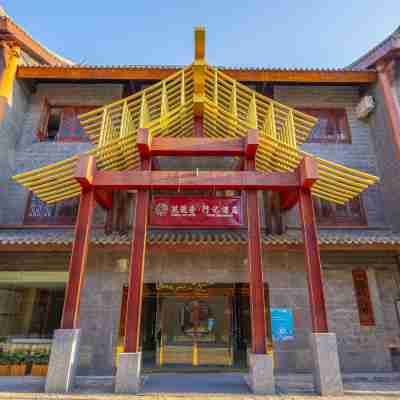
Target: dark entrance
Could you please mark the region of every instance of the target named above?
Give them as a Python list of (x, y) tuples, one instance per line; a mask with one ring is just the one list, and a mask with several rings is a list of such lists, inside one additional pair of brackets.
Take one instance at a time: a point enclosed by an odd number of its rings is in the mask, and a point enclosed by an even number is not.
[[(207, 370), (212, 369), (231, 369), (246, 368), (246, 355), (251, 346), (249, 291), (248, 284), (210, 285), (200, 284), (165, 284), (159, 285), (149, 284), (145, 285), (143, 301), (143, 317), (141, 327), (141, 348), (145, 368), (168, 370), (185, 369)], [(122, 305), (120, 332), (120, 343), (123, 343), (123, 338), (127, 292), (125, 288)], [(267, 319), (268, 345), (271, 346), (270, 333), (269, 311), (267, 311)], [(266, 305), (269, 292), (265, 289)]]

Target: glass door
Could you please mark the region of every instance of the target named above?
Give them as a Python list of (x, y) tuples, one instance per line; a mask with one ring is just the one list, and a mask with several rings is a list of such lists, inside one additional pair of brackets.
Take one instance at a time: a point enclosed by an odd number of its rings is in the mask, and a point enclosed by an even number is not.
[(222, 294), (218, 295), (188, 293), (186, 294), (177, 293), (173, 295), (159, 296), (159, 322), (158, 365), (163, 366), (228, 366), (232, 366), (232, 313), (231, 296)]

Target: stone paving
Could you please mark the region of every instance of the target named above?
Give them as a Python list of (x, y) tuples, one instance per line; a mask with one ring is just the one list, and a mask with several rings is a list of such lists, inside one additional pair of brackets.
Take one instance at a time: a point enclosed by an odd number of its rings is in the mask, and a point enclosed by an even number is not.
[[(216, 400), (229, 399), (242, 400), (259, 399), (271, 399), (271, 396), (258, 396), (251, 394), (245, 382), (243, 373), (195, 374), (184, 374), (164, 373), (145, 376), (143, 389), (138, 396), (113, 394), (113, 377), (78, 377), (77, 386), (74, 393), (64, 395), (58, 394), (44, 394), (44, 378), (34, 377), (0, 377), (0, 399), (29, 400), (62, 400), (105, 400), (106, 398), (114, 400), (126, 400), (139, 398), (143, 400), (176, 400), (184, 398), (189, 400), (206, 399)], [(400, 374), (353, 374), (344, 376), (345, 395), (334, 399), (363, 399), (374, 400), (392, 398), (400, 399)], [(313, 391), (312, 375), (307, 374), (279, 375), (276, 378), (277, 393), (283, 399), (303, 400), (308, 399), (324, 399), (324, 397), (316, 396)]]

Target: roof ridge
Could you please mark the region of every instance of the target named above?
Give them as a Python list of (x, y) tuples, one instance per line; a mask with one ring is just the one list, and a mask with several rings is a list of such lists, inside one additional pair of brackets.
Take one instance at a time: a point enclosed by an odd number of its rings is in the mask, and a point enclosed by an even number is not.
[[(400, 24), (393, 32), (375, 46), (368, 51), (368, 52), (361, 56), (353, 62), (347, 67), (344, 68), (347, 68), (364, 69), (368, 68), (368, 65), (364, 66), (361, 63), (375, 52), (381, 48), (394, 38), (400, 37)], [(360, 64), (362, 65), (357, 68), (357, 65), (361, 65)]]
[(30, 39), (51, 56), (59, 60), (61, 65), (72, 65), (76, 64), (73, 61), (66, 58), (51, 50), (40, 42), (32, 37), (30, 34), (11, 18), (6, 12), (4, 8), (5, 7), (0, 6), (0, 20), (6, 21), (10, 23)]

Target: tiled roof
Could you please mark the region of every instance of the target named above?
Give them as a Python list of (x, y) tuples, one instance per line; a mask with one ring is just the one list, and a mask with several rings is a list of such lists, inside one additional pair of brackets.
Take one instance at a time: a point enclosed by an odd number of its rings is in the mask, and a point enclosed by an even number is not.
[[(150, 70), (169, 69), (178, 71), (186, 66), (180, 65), (148, 65), (126, 64), (117, 65), (111, 64), (107, 65), (75, 64), (66, 65), (62, 64), (63, 65), (40, 65), (40, 67), (44, 69), (49, 68), (57, 68), (61, 67), (67, 69), (93, 69), (97, 70), (106, 69), (143, 70)], [(224, 71), (228, 70), (243, 71), (289, 72), (339, 72), (348, 71), (359, 72), (359, 68), (352, 69), (351, 67), (341, 68), (296, 68), (274, 67), (262, 67), (240, 66), (214, 66), (219, 70)], [(36, 68), (38, 65), (26, 64), (21, 66)]]
[(63, 66), (68, 65), (72, 65), (73, 63), (72, 61), (52, 51), (35, 39), (20, 26), (9, 17), (6, 13), (2, 7), (0, 10), (0, 20), (2, 23), (9, 24), (12, 28), (24, 35), (25, 38), (27, 38), (33, 42), (46, 53), (58, 62)]
[[(194, 245), (245, 245), (247, 242), (247, 236), (245, 232), (241, 231), (232, 231), (228, 232), (214, 231), (150, 231), (147, 240), (150, 245), (162, 244), (165, 245), (177, 245), (181, 244)], [(68, 245), (72, 243), (74, 234), (73, 230), (67, 231), (54, 231), (38, 230), (24, 231), (0, 230), (0, 245), (43, 245), (47, 244)], [(373, 232), (363, 233), (359, 232), (341, 233), (331, 233), (320, 232), (320, 244), (328, 246), (331, 245), (389, 245), (400, 246), (400, 235), (387, 232)], [(300, 232), (295, 231), (281, 235), (263, 235), (263, 243), (266, 245), (278, 246), (285, 245), (297, 245), (302, 243)], [(91, 241), (97, 245), (130, 245), (130, 235), (117, 235), (119, 234), (106, 235), (102, 232), (93, 232)]]
[(357, 70), (364, 69), (369, 67), (384, 56), (395, 47), (399, 49), (400, 33), (400, 25), (396, 30), (381, 42), (351, 64), (347, 67), (350, 69)]

